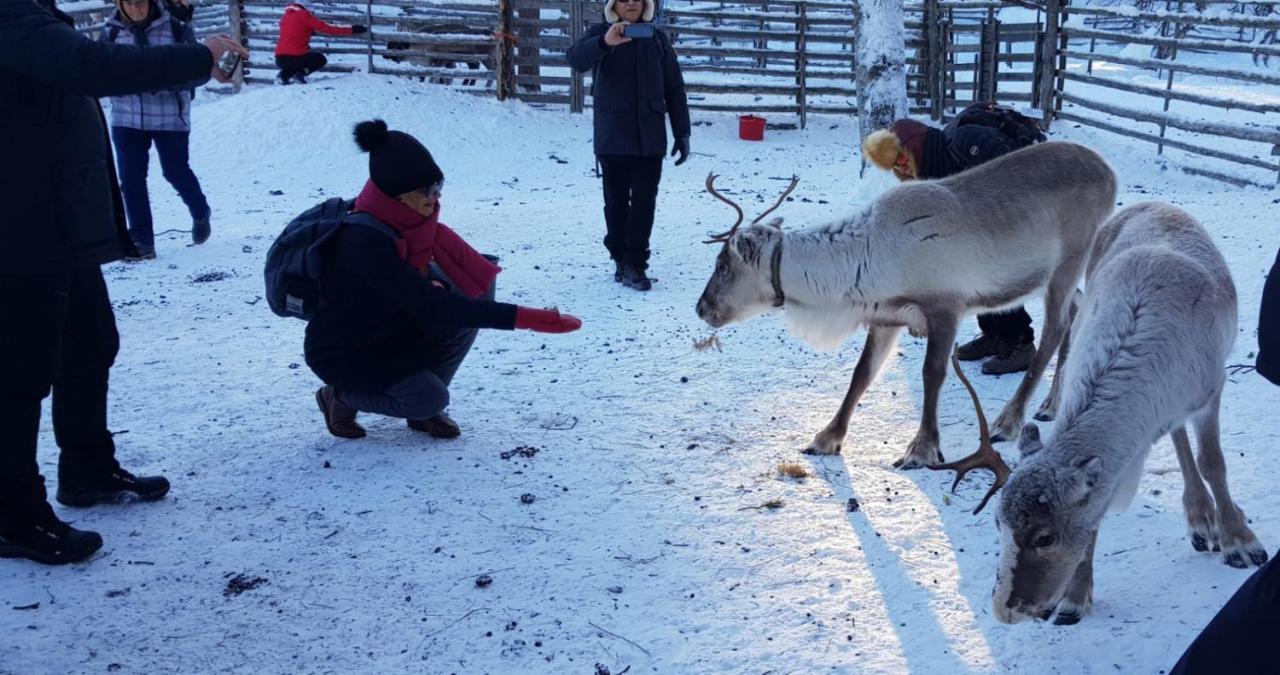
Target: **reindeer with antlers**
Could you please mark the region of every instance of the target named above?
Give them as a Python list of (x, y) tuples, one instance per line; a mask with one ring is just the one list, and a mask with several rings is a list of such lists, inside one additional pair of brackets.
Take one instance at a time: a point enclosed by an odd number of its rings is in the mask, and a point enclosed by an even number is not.
[[(895, 466), (913, 468), (941, 463), (937, 417), (938, 398), (960, 319), (966, 314), (1011, 306), (1028, 296), (1044, 293), (1046, 311), (1041, 343), (1017, 391), (995, 422), (995, 440), (1017, 438), (1028, 400), (1066, 333), (1071, 307), (1094, 233), (1115, 205), (1116, 179), (1103, 158), (1078, 144), (1051, 142), (1026, 148), (943, 180), (906, 183), (885, 193), (864, 211), (809, 230), (783, 232), (780, 218), (741, 229), (742, 211), (733, 227), (709, 241), (722, 244), (714, 272), (697, 304), (698, 316), (716, 328), (780, 307), (791, 331), (814, 346), (833, 348), (859, 327), (868, 326), (868, 337), (839, 411), (805, 452), (831, 455), (841, 450), (852, 411), (894, 346), (901, 327), (928, 338), (923, 374), (924, 401), (919, 431)], [(717, 198), (734, 205), (715, 190), (711, 176), (706, 187)], [(1051, 413), (1055, 398), (1051, 395), (1041, 412)]]

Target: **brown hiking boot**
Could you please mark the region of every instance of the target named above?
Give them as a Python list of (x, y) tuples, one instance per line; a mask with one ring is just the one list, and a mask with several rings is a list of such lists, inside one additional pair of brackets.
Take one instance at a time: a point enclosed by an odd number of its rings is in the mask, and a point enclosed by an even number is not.
[(331, 434), (338, 437), (352, 439), (362, 438), (366, 436), (366, 430), (356, 422), (356, 416), (358, 411), (343, 404), (339, 400), (333, 387), (326, 385), (317, 390), (315, 397), (318, 405), (324, 417), (328, 429)]
[(997, 335), (983, 333), (978, 337), (965, 344), (959, 346), (956, 350), (957, 357), (962, 361), (972, 361), (1002, 354), (1010, 349), (1006, 342)]
[(434, 438), (443, 439), (450, 439), (460, 437), (460, 427), (446, 412), (427, 419), (411, 419), (407, 420), (409, 428), (427, 433)]
[(1010, 374), (1027, 370), (1030, 362), (1036, 350), (1035, 344), (1031, 342), (1025, 342), (1008, 349), (985, 362), (982, 367), (982, 373), (990, 375)]

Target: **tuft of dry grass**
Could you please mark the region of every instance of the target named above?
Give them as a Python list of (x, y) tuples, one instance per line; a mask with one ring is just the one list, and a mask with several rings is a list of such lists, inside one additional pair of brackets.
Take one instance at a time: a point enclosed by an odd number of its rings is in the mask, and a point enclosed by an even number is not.
[(695, 339), (693, 342), (694, 349), (698, 351), (706, 351), (710, 349), (714, 349), (719, 352), (722, 352), (722, 345), (718, 335), (714, 334), (702, 339)]
[(782, 463), (778, 465), (777, 470), (779, 475), (795, 479), (803, 479), (811, 476), (808, 470), (803, 464), (793, 463)]

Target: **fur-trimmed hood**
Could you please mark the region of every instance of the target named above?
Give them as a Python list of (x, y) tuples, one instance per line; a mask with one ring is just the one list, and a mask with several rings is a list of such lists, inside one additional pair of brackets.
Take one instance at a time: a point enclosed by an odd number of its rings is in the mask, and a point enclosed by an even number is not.
[[(604, 9), (605, 20), (610, 24), (618, 23), (621, 19), (615, 9), (616, 0), (607, 0)], [(644, 8), (640, 19), (645, 22), (649, 22), (653, 21), (655, 14), (655, 0), (643, 0)]]

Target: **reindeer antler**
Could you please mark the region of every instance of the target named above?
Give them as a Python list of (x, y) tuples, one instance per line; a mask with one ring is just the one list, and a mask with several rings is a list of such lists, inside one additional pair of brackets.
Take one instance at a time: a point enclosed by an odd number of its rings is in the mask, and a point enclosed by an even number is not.
[[(725, 197), (714, 189), (714, 180), (718, 177), (714, 174), (709, 174), (706, 180), (706, 190), (715, 197), (734, 208), (738, 215), (737, 220), (730, 229), (722, 233), (710, 235), (703, 243), (711, 244), (727, 242), (738, 229), (745, 217), (742, 209), (737, 203)], [(793, 192), (799, 181), (799, 177), (793, 174), (789, 186), (771, 207), (755, 218), (750, 224), (756, 224), (779, 207), (788, 196)]]
[(711, 195), (732, 207), (737, 213), (737, 219), (730, 229), (722, 233), (709, 235), (709, 239), (702, 242), (708, 244), (725, 242), (735, 233), (745, 217), (744, 213), (740, 206), (735, 202), (721, 195), (714, 187), (714, 182), (717, 177), (714, 173), (709, 173), (705, 183), (705, 188)]
[(961, 368), (956, 354), (954, 350), (951, 359), (955, 372), (968, 391), (976, 410), (980, 433), (980, 448), (969, 456), (957, 461), (928, 467), (934, 470), (952, 470), (957, 472), (950, 492), (954, 494), (959, 483), (969, 471), (980, 468), (989, 469), (995, 476), (995, 481), (973, 513), (977, 515), (987, 504), (990, 499), (1008, 480), (1011, 471), (1001, 456), (991, 445), (989, 430), (985, 416), (977, 395), (974, 389)]

